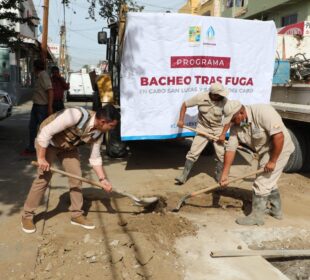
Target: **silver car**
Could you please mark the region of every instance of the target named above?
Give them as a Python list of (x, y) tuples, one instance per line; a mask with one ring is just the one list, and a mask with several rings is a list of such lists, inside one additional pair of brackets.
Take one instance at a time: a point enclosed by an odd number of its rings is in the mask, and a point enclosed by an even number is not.
[(12, 114), (12, 109), (13, 105), (10, 97), (8, 93), (2, 90), (0, 90), (0, 120), (2, 120), (8, 117)]

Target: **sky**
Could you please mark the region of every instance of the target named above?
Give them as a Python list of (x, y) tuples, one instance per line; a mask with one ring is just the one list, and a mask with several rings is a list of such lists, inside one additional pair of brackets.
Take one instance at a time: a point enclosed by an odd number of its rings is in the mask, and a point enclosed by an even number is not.
[[(101, 31), (104, 26), (106, 26), (106, 20), (98, 15), (97, 20), (87, 19), (89, 3), (85, 0), (71, 0), (71, 5), (65, 9), (66, 26), (67, 34), (67, 42), (68, 52), (71, 58), (71, 69), (78, 70), (85, 64), (92, 65), (96, 65), (100, 60), (104, 60), (106, 56), (106, 50), (105, 45), (99, 45), (97, 42), (97, 32)], [(64, 17), (63, 7), (60, 0), (50, 0), (49, 15), (48, 37), (50, 42), (59, 44), (60, 40), (60, 27), (63, 23)], [(165, 11), (175, 12), (187, 2), (186, 0), (136, 0), (136, 3), (145, 7), (143, 12), (167, 12)], [(40, 24), (42, 24), (43, 14), (43, 7), (44, 0), (33, 0), (38, 16), (41, 20)], [(41, 36), (39, 36), (38, 40), (41, 40)], [(38, 35), (40, 35), (40, 31), (38, 31)]]

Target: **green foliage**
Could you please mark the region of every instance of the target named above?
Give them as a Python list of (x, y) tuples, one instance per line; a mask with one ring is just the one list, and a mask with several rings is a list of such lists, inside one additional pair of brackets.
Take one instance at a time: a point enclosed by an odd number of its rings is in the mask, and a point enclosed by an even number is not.
[[(120, 11), (121, 5), (126, 4), (128, 8), (128, 11), (133, 11), (135, 12), (142, 11), (144, 7), (142, 6), (137, 5), (137, 3), (133, 0), (86, 0), (89, 4), (88, 13), (89, 11), (89, 18), (96, 20), (96, 12), (98, 11), (99, 16), (100, 16), (106, 19), (108, 23), (114, 21), (114, 22), (118, 21), (118, 16)], [(68, 5), (70, 5), (71, 0), (62, 0), (62, 2)]]
[(15, 31), (15, 27), (16, 23), (24, 23), (33, 24), (32, 21), (34, 19), (39, 19), (35, 17), (23, 17), (22, 13), (23, 9), (22, 8), (22, 3), (26, 0), (2, 0), (0, 3), (0, 11), (1, 9), (0, 17), (0, 21), (7, 20), (6, 24), (0, 24), (0, 45), (7, 46), (13, 50), (19, 47), (19, 46), (22, 41), (18, 32)]

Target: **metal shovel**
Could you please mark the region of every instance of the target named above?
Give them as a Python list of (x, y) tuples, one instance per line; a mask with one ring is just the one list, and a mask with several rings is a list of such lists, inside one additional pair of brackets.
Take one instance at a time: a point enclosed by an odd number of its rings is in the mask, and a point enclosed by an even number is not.
[[(138, 198), (135, 196), (126, 192), (121, 191), (117, 190), (113, 187), (113, 192), (128, 197), (134, 201), (136, 205), (140, 206), (145, 207), (157, 202), (160, 199), (157, 197), (152, 197)], [(102, 188), (102, 185), (98, 182), (93, 181), (76, 175), (71, 173), (66, 172), (52, 167), (50, 167), (50, 171), (61, 174), (68, 177), (74, 178), (86, 183)], [(38, 167), (38, 163), (36, 161), (32, 161), (31, 164), (37, 167)]]
[[(188, 194), (183, 197), (179, 202), (177, 206), (171, 211), (175, 212), (178, 212), (183, 205), (187, 199), (198, 195), (204, 193), (217, 189), (220, 185), (218, 182), (210, 187), (205, 188)], [(244, 179), (253, 175), (257, 175), (263, 173), (264, 171), (264, 169), (262, 167), (261, 169), (254, 171), (240, 177), (237, 177), (232, 179), (228, 181), (228, 185), (229, 184), (236, 181)]]

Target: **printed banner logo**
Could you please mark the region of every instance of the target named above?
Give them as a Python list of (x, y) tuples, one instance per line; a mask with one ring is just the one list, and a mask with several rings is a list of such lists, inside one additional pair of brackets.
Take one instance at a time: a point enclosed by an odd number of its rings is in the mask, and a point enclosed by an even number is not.
[(208, 29), (206, 34), (208, 39), (211, 40), (213, 40), (215, 36), (215, 32), (212, 26), (211, 25)]
[(173, 68), (215, 68), (228, 69), (230, 68), (230, 64), (231, 58), (229, 57), (225, 57), (205, 56), (172, 56), (171, 59), (171, 63), (170, 67)]
[(213, 27), (211, 25), (207, 30), (204, 36), (203, 45), (205, 45), (216, 46), (215, 39), (215, 31)]
[(189, 36), (188, 41), (192, 43), (199, 43), (201, 39), (201, 27), (199, 26), (192, 26), (190, 27), (189, 28)]

